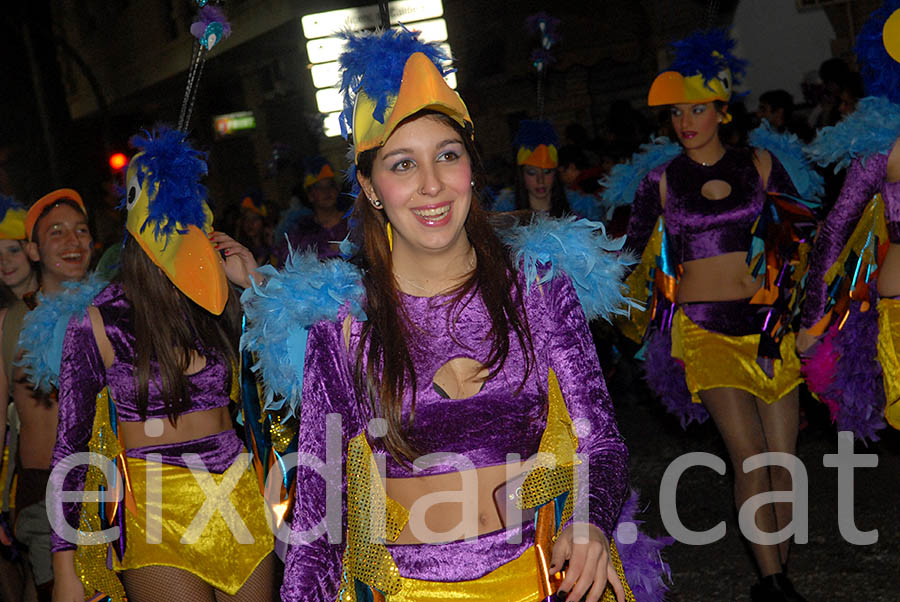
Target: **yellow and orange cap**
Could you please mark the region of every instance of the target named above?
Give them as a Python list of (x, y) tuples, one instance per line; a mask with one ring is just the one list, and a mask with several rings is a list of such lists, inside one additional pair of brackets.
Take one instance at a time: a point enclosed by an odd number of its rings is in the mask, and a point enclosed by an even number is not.
[(518, 165), (527, 165), (545, 169), (552, 169), (558, 167), (558, 137), (554, 128), (549, 121), (523, 120), (515, 137), (514, 146), (516, 148)]

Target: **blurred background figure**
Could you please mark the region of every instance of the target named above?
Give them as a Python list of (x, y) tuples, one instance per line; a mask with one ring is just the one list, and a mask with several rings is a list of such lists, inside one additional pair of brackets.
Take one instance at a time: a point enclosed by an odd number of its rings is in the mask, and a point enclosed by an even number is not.
[(789, 132), (798, 136), (803, 142), (810, 142), (815, 132), (801, 119), (795, 118), (794, 111), (795, 107), (793, 96), (783, 89), (768, 90), (760, 95), (756, 115), (758, 119), (767, 121), (777, 133)]
[(261, 199), (261, 192), (253, 191), (242, 199), (240, 207), (240, 215), (237, 222), (235, 232), (235, 239), (250, 250), (259, 266), (271, 263), (275, 263), (274, 247), (272, 238), (273, 234), (267, 205)]

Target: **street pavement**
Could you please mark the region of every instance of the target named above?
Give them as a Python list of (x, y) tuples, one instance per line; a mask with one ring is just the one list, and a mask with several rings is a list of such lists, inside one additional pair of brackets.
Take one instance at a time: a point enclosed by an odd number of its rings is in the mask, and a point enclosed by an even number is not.
[[(823, 456), (836, 453), (839, 438), (822, 405), (804, 396), (803, 406), (808, 424), (799, 435), (798, 454), (808, 474), (809, 542), (793, 546), (788, 574), (799, 592), (811, 602), (900, 602), (900, 432), (890, 429), (881, 432), (881, 441), (865, 447), (857, 442), (854, 453), (877, 455), (878, 467), (854, 469), (853, 499), (856, 528), (862, 531), (877, 529), (877, 542), (870, 545), (852, 545), (842, 537), (838, 522), (838, 469), (823, 466)], [(727, 532), (721, 540), (704, 545), (673, 544), (663, 553), (672, 570), (671, 602), (719, 601), (748, 602), (750, 588), (757, 578), (749, 549), (740, 536), (736, 512), (732, 500), (732, 475), (730, 465), (725, 476), (702, 466), (687, 469), (678, 483), (676, 503), (679, 518), (688, 529), (702, 532), (725, 520)], [(683, 429), (643, 385), (639, 364), (624, 360), (607, 379), (622, 433), (629, 447), (632, 485), (641, 490), (646, 530), (653, 535), (668, 535), (660, 514), (660, 481), (669, 464), (681, 455), (696, 451), (714, 454), (729, 464), (727, 454), (712, 421)]]

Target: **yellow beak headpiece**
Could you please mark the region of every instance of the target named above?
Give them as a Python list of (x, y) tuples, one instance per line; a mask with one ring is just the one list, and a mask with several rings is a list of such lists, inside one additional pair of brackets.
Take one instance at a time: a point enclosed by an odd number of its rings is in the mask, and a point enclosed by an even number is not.
[(648, 106), (657, 106), (686, 103), (696, 104), (720, 101), (727, 103), (731, 100), (737, 80), (744, 74), (746, 62), (735, 57), (731, 52), (735, 43), (724, 30), (712, 30), (695, 33), (687, 38), (673, 44), (676, 54), (676, 58), (669, 70), (660, 73), (652, 83), (648, 96)]
[(304, 178), (304, 189), (308, 189), (312, 186), (321, 181), (335, 178), (335, 173), (330, 163), (323, 157), (319, 156), (310, 160), (306, 170), (306, 174)]
[(558, 165), (558, 137), (554, 128), (549, 121), (523, 120), (515, 137), (514, 146), (517, 150), (517, 165), (527, 165), (545, 169), (555, 169)]
[(25, 208), (11, 197), (0, 195), (0, 240), (25, 240), (26, 236), (25, 227), (25, 220), (26, 212)]
[(400, 29), (361, 33), (345, 33), (346, 49), (339, 59), (342, 70), (342, 91), (344, 95), (344, 110), (341, 115), (342, 133), (347, 136), (347, 126), (351, 127), (354, 141), (353, 156), (355, 162), (361, 152), (380, 147), (403, 120), (422, 110), (433, 110), (446, 114), (462, 126), (471, 136), (474, 127), (465, 104), (459, 96), (444, 80), (445, 71), (441, 65), (448, 59), (436, 44), (418, 41), (419, 32)]
[(205, 200), (206, 192), (199, 179), (207, 172), (204, 154), (189, 147), (183, 132), (162, 128), (151, 133), (133, 138), (131, 143), (141, 151), (130, 160), (126, 177), (127, 195), (123, 206), (127, 210), (126, 229), (136, 240), (144, 251), (178, 289), (198, 305), (217, 315), (223, 312), (228, 296), (228, 286), (221, 257), (207, 237), (212, 231), (213, 215)]

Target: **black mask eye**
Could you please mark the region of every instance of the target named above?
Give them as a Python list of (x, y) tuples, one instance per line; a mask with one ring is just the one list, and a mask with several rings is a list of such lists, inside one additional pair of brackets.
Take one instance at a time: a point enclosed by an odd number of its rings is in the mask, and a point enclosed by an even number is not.
[(134, 203), (136, 196), (137, 192), (136, 188), (132, 186), (132, 187), (129, 188), (128, 196), (128, 200), (127, 201), (128, 205), (132, 205)]

